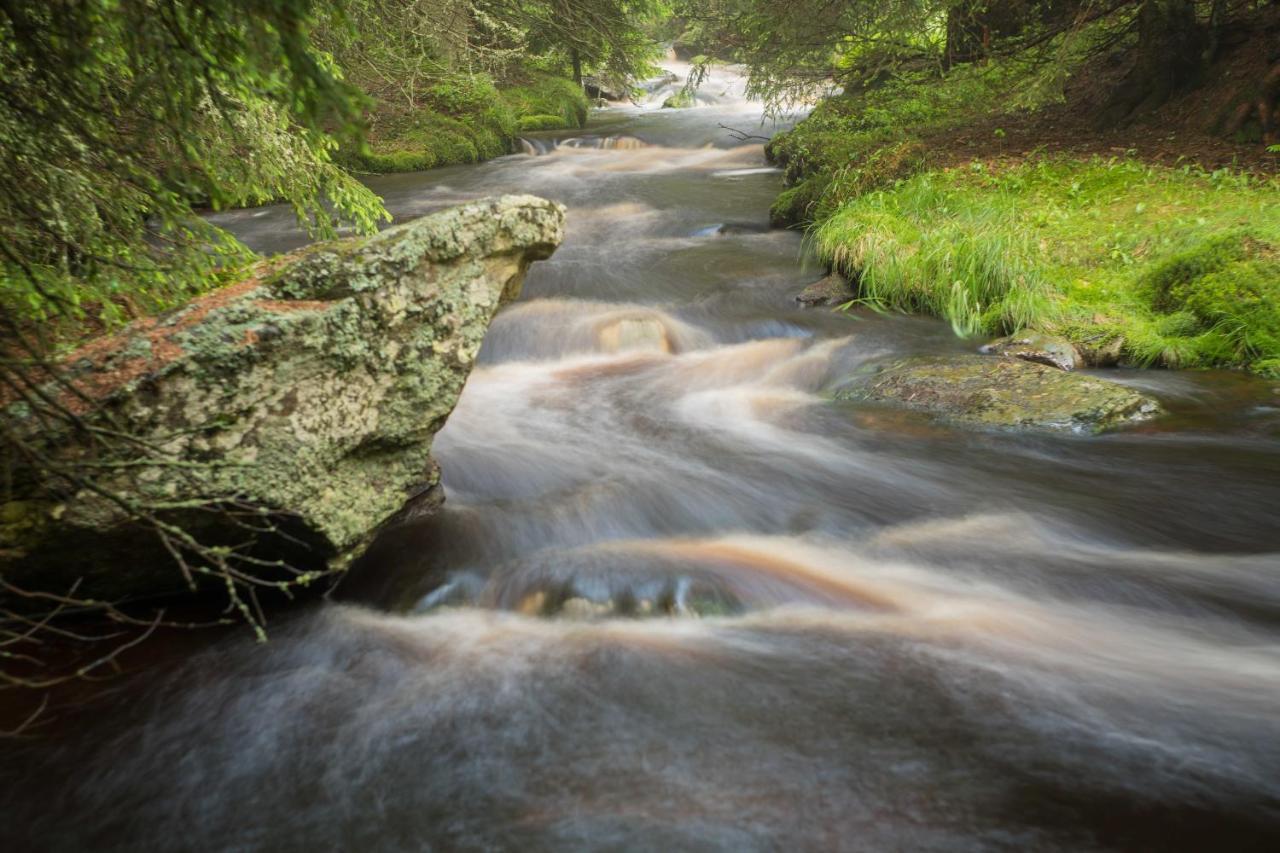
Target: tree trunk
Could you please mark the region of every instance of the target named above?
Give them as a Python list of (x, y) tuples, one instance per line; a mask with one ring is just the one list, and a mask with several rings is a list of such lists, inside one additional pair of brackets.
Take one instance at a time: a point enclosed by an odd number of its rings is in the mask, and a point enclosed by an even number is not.
[(949, 68), (957, 64), (985, 59), (992, 51), (994, 42), (1021, 34), (1032, 23), (1047, 23), (1060, 12), (1060, 7), (1074, 5), (1074, 0), (1056, 0), (1035, 4), (1028, 0), (960, 0), (949, 7), (947, 13), (944, 67)]
[(1177, 92), (1195, 83), (1203, 69), (1206, 34), (1197, 20), (1194, 0), (1143, 0), (1139, 13), (1139, 40), (1135, 64), (1099, 116), (1103, 125), (1118, 124), (1158, 108)]
[(950, 7), (947, 14), (944, 68), (949, 69), (955, 65), (972, 61), (978, 55), (980, 44), (973, 21), (972, 14), (968, 5)]
[(582, 77), (583, 79), (581, 58), (577, 48), (571, 48), (570, 52), (571, 58), (573, 77), (574, 82), (580, 86), (582, 85)]
[(1211, 7), (1208, 25), (1208, 42), (1205, 52), (1205, 62), (1211, 62), (1216, 58), (1220, 45), (1222, 30), (1226, 22), (1227, 0), (1213, 0)]

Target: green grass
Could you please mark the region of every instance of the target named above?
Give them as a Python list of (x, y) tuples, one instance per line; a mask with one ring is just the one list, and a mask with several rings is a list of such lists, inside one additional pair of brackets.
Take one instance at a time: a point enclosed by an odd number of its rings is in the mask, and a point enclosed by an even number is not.
[(526, 82), (521, 85), (504, 88), (501, 92), (502, 99), (510, 107), (517, 119), (535, 116), (557, 116), (563, 121), (559, 128), (578, 128), (585, 124), (591, 106), (583, 90), (571, 80), (549, 74), (531, 74)]
[(982, 116), (1037, 106), (1054, 98), (1032, 71), (1021, 66), (992, 64), (984, 66), (961, 66), (943, 77), (935, 72), (894, 78), (867, 90), (825, 99), (798, 126), (771, 139), (766, 151), (771, 160), (783, 167), (788, 190), (772, 205), (771, 218), (776, 225), (805, 225), (825, 218), (845, 201), (925, 170), (934, 152), (926, 141)]
[(1157, 167), (1130, 160), (1034, 159), (994, 169), (978, 162), (967, 167), (923, 172), (837, 204), (810, 234), (819, 255), (859, 283), (861, 298), (879, 307), (940, 315), (962, 335), (1001, 334), (1032, 328), (1062, 334), (1083, 345), (1119, 339), (1124, 356), (1134, 363), (1174, 367), (1237, 366), (1280, 376), (1280, 180), (1265, 181), (1231, 173)]
[(441, 166), (477, 162), (510, 153), (515, 136), (521, 132), (579, 127), (585, 123), (589, 107), (586, 96), (573, 81), (547, 74), (530, 74), (522, 84), (500, 90), (486, 77), (461, 77), (434, 85), (421, 96), (418, 107), (411, 110), (385, 105), (374, 111), (374, 119), (365, 151), (342, 151), (342, 162), (359, 170), (377, 172), (419, 171)]

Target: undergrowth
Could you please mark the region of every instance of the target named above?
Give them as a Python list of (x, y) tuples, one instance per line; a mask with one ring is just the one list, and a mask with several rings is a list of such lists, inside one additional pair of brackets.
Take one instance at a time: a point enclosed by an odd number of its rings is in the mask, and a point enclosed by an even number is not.
[(811, 238), (820, 255), (859, 284), (861, 298), (872, 305), (942, 316), (962, 335), (997, 335), (1033, 328), (1057, 332), (1089, 347), (1114, 342), (1129, 362), (1173, 367), (1240, 366), (1280, 376), (1280, 183), (1230, 172), (1153, 166), (1130, 159), (1088, 160), (1034, 158), (1007, 164), (982, 164), (925, 172), (846, 201), (816, 225)]
[(1251, 177), (1234, 171), (1148, 165), (1133, 158), (1093, 159), (1025, 155), (960, 162), (950, 141), (982, 128), (999, 136), (1004, 116), (1038, 109), (1061, 98), (1063, 80), (1045, 78), (1038, 66), (1071, 73), (1070, 52), (1087, 48), (1088, 33), (1062, 60), (1047, 67), (1010, 59), (895, 77), (823, 101), (793, 129), (772, 139), (767, 154), (784, 169), (787, 186), (770, 211), (776, 225), (805, 225), (820, 257), (854, 281), (862, 304), (944, 317), (961, 336), (1000, 335), (1033, 328), (1066, 336), (1084, 349), (1136, 364), (1174, 367), (1237, 366), (1280, 376), (1280, 179)]
[(498, 89), (487, 76), (461, 77), (428, 88), (412, 109), (398, 104), (384, 104), (375, 109), (365, 149), (343, 151), (342, 161), (357, 169), (376, 172), (418, 171), (446, 165), (477, 162), (510, 153), (514, 137), (521, 132), (579, 127), (585, 123), (589, 105), (583, 90), (568, 79), (548, 74), (530, 73), (518, 84)]
[(981, 115), (997, 115), (1009, 110), (1033, 108), (1060, 97), (1060, 91), (1047, 84), (1035, 68), (1010, 62), (1002, 64), (960, 66), (943, 76), (935, 72), (911, 74), (876, 83), (875, 87), (826, 99), (794, 128), (775, 137), (766, 149), (770, 159), (783, 167), (788, 188), (774, 203), (770, 216), (776, 225), (797, 225), (819, 220), (850, 199), (921, 171), (930, 163), (931, 141)]

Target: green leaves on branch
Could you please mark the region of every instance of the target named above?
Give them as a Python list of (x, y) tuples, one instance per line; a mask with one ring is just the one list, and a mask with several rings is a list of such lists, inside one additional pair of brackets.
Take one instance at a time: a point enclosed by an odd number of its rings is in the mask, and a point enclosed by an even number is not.
[(223, 207), (274, 200), (289, 202), (314, 234), (329, 235), (345, 220), (366, 231), (385, 215), (379, 200), (331, 162), (336, 139), (359, 136), (364, 96), (344, 81), (331, 59), (311, 46), (311, 31), (326, 11), (312, 0), (52, 0), (40, 3), (0, 1), (0, 222), (5, 334), (30, 321), (78, 311), (93, 302), (106, 314), (162, 305), (208, 285), (215, 269), (247, 257), (245, 249), (195, 216), (195, 206)]

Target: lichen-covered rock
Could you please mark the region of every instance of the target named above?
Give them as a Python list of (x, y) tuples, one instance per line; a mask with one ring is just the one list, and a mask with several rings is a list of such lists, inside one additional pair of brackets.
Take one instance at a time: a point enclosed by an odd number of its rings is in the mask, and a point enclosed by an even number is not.
[(838, 305), (846, 303), (855, 298), (856, 294), (851, 283), (838, 273), (833, 273), (805, 287), (794, 299), (804, 307), (812, 307)]
[(1069, 372), (1084, 365), (1084, 361), (1080, 353), (1070, 341), (1037, 332), (1026, 332), (996, 340), (982, 347), (981, 351), (987, 354), (1007, 356), (1031, 362), (1043, 364)]
[[(63, 394), (66, 406), (83, 409), (87, 421), (125, 432), (153, 450), (94, 474), (93, 488), (72, 493), (42, 472), (25, 472), (23, 493), (0, 509), (0, 570), (8, 581), (27, 587), (62, 588), (75, 576), (86, 577), (79, 593), (119, 597), (161, 592), (180, 579), (149, 531), (141, 531), (109, 496), (173, 508), (174, 518), (207, 540), (232, 545), (245, 531), (223, 530), (222, 513), (180, 514), (184, 504), (223, 501), (285, 521), (292, 549), (313, 568), (342, 567), (361, 550), (377, 527), (437, 481), (429, 453), (432, 439), (455, 404), (498, 306), (516, 297), (529, 262), (550, 256), (563, 237), (564, 208), (532, 196), (508, 196), (459, 207), (393, 227), (371, 237), (320, 244), (259, 268), (254, 277), (84, 347), (66, 361), (68, 375), (84, 399)], [(20, 403), (4, 411), (8, 423), (58, 460), (83, 460), (92, 454), (82, 433), (44, 431)]]
[(1098, 432), (1149, 418), (1160, 411), (1157, 401), (1120, 384), (1022, 360), (978, 355), (912, 357), (890, 364), (853, 387), (839, 393), (840, 398), (883, 401), (933, 413), (957, 423), (990, 427), (1025, 427), (1086, 432)]

